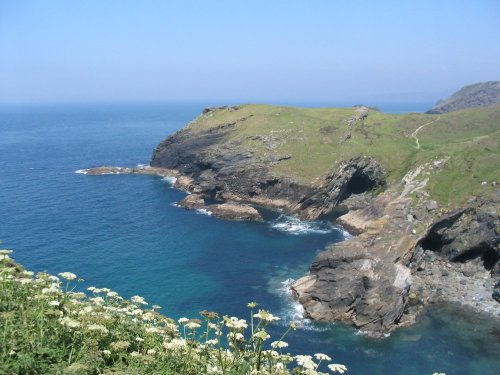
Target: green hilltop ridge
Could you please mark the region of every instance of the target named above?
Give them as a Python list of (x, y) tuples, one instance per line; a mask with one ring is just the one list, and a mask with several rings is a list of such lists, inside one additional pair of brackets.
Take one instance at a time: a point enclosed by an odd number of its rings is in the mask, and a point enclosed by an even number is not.
[(229, 148), (244, 148), (260, 158), (270, 160), (282, 154), (284, 159), (272, 166), (273, 174), (289, 176), (304, 184), (320, 183), (321, 179), (328, 173), (336, 161), (345, 160), (362, 155), (372, 156), (381, 163), (388, 173), (388, 186), (401, 180), (408, 171), (425, 163), (449, 158), (440, 172), (430, 176), (428, 186), (431, 197), (444, 205), (457, 206), (464, 203), (471, 196), (490, 198), (494, 193), (495, 187), (491, 183), (499, 180), (500, 172), (497, 167), (500, 163), (499, 143), (500, 139), (500, 106), (467, 110), (439, 115), (414, 113), (402, 114), (388, 114), (362, 107), (344, 108), (299, 108), (265, 105), (243, 105), (235, 107), (208, 110), (185, 128), (194, 135), (201, 133), (218, 131), (226, 125), (234, 124), (219, 142)]

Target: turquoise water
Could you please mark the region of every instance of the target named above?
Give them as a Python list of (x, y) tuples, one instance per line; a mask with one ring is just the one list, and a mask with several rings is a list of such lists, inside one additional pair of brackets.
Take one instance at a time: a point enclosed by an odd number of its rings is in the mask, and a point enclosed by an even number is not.
[[(47, 270), (54, 273), (70, 270), (86, 280), (86, 286), (110, 287), (125, 296), (140, 294), (152, 304), (162, 305), (164, 314), (174, 317), (193, 316), (204, 309), (245, 317), (247, 301), (256, 301), (283, 318), (279, 332), (292, 320), (299, 319), (300, 309), (286, 294), (286, 281), (302, 275), (317, 252), (330, 242), (343, 240), (344, 234), (328, 223), (297, 223), (298, 232), (283, 232), (279, 225), (293, 220), (267, 211), (265, 223), (242, 223), (222, 221), (197, 212), (186, 211), (173, 205), (185, 195), (160, 178), (149, 176), (86, 176), (74, 172), (79, 169), (103, 165), (133, 166), (147, 163), (156, 144), (167, 135), (180, 128), (200, 113), (203, 103), (185, 104), (99, 105), (0, 107), (0, 235), (5, 247), (14, 249), (16, 259), (34, 271)], [(316, 324), (300, 319), (301, 327), (288, 339), (294, 351), (304, 353), (324, 352), (348, 366), (350, 374), (431, 374), (436, 371), (452, 374), (495, 374), (500, 372), (500, 323), (449, 307), (430, 310), (417, 326), (399, 331), (384, 340), (374, 341), (361, 336), (353, 329), (337, 324)]]

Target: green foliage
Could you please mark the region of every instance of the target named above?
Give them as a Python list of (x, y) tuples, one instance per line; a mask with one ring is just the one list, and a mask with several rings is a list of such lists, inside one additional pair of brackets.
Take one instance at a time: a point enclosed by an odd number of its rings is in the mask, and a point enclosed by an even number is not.
[[(262, 105), (241, 105), (238, 110), (230, 111), (222, 109), (213, 111), (199, 117), (189, 125), (189, 130), (195, 133), (208, 130), (224, 124), (232, 126), (224, 141), (236, 147), (245, 147), (267, 161), (278, 155), (290, 155), (290, 158), (274, 165), (273, 170), (276, 174), (290, 176), (300, 182), (308, 184), (321, 183), (322, 179), (336, 162), (362, 155), (374, 156), (387, 169), (389, 185), (399, 182), (406, 173), (422, 164), (449, 157), (449, 163), (439, 172), (430, 177), (428, 186), (430, 195), (443, 204), (460, 205), (471, 195), (490, 196), (495, 192), (491, 182), (500, 180), (500, 153), (499, 149), (500, 133), (500, 106), (465, 110), (439, 115), (431, 115), (414, 113), (393, 115), (370, 110), (366, 118), (354, 123), (349, 131), (348, 120), (357, 114), (357, 108), (299, 108)], [(417, 130), (420, 148), (416, 147), (416, 141), (412, 134)], [(350, 131), (350, 137), (342, 143), (342, 140)], [(487, 180), (487, 185), (480, 184)]]
[[(138, 295), (126, 301), (116, 293), (106, 288), (89, 287), (92, 296), (76, 291), (77, 276), (69, 272), (60, 273), (58, 277), (44, 273), (34, 274), (19, 267), (10, 259), (10, 250), (0, 250), (0, 374), (237, 374), (321, 374), (318, 369), (321, 362), (330, 361), (328, 356), (318, 353), (314, 357), (301, 355), (293, 356), (284, 351), (288, 345), (284, 340), (287, 334), (296, 327), (292, 324), (277, 341), (271, 342), (267, 328), (279, 318), (264, 310), (255, 311), (256, 303), (249, 303), (250, 321), (228, 316), (220, 317), (216, 313), (204, 311), (200, 313), (202, 320), (182, 318), (177, 322), (158, 313), (159, 306), (147, 307), (147, 302)], [(344, 365), (330, 364), (329, 369), (334, 372), (343, 373), (347, 370)]]

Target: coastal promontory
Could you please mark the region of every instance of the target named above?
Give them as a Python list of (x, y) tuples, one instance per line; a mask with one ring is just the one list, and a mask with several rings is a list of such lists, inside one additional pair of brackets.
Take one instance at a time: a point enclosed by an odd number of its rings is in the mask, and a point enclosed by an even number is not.
[(185, 208), (203, 210), (225, 219), (260, 220), (259, 207), (278, 209), (308, 220), (322, 219), (336, 222), (354, 235), (351, 239), (330, 246), (312, 261), (309, 273), (292, 284), (293, 295), (303, 305), (306, 316), (318, 320), (340, 320), (377, 336), (414, 323), (420, 312), (430, 303), (453, 302), (497, 316), (500, 312), (499, 200), (500, 158), (500, 105), (435, 114), (389, 114), (364, 106), (345, 108), (301, 108), (265, 105), (239, 105), (207, 108), (190, 124), (163, 140), (154, 150), (150, 166), (136, 171), (105, 170), (109, 173), (143, 173), (177, 177), (175, 186), (191, 193), (179, 204)]

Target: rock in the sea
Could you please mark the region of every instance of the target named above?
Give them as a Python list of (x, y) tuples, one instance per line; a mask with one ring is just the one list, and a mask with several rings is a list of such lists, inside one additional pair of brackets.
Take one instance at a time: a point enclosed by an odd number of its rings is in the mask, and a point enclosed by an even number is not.
[(208, 206), (207, 209), (215, 216), (219, 218), (230, 220), (249, 221), (257, 221), (262, 220), (262, 218), (258, 211), (253, 207), (248, 205), (227, 203), (221, 204), (216, 204)]
[(189, 194), (179, 202), (179, 205), (185, 208), (190, 209), (200, 209), (205, 207), (205, 203), (203, 198), (201, 195), (195, 194)]

